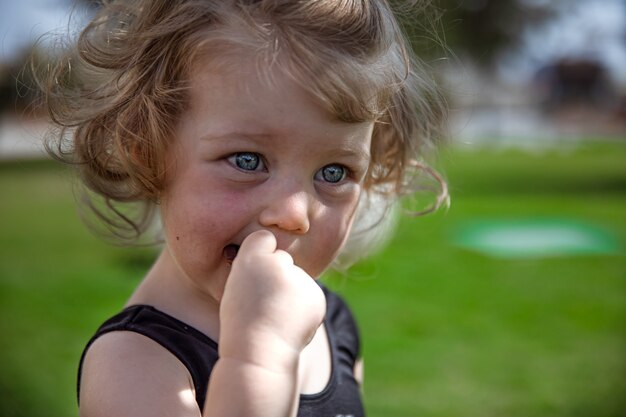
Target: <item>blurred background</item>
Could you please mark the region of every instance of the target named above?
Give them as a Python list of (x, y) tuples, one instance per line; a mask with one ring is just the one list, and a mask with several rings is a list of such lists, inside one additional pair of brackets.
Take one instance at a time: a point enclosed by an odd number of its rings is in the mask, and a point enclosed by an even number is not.
[[(361, 325), (366, 369), (364, 396), (370, 416), (623, 416), (626, 412), (626, 5), (620, 0), (436, 0), (432, 25), (408, 15), (404, 19), (418, 53), (429, 63), (445, 90), (450, 107), (449, 143), (440, 150), (436, 166), (448, 180), (452, 199), (451, 208), (423, 217), (402, 216), (396, 237), (381, 252), (344, 274), (330, 273), (324, 280), (348, 299)], [(53, 42), (39, 39), (44, 33), (76, 33), (93, 11), (95, 1), (36, 0), (0, 1), (0, 416), (77, 416), (75, 394), (76, 368), (83, 346), (99, 324), (120, 309), (153, 258), (156, 250), (121, 248), (105, 244), (86, 230), (74, 205), (72, 171), (50, 160), (42, 150), (42, 138), (48, 128), (28, 71), (29, 60), (44, 66)]]

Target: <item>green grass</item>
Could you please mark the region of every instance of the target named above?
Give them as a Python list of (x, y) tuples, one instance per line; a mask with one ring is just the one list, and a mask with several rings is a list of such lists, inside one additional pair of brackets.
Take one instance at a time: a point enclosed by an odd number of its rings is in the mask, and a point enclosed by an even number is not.
[[(331, 274), (325, 281), (349, 300), (361, 326), (365, 364), (365, 399), (368, 415), (376, 417), (503, 416), (605, 417), (622, 415), (626, 407), (626, 256), (626, 143), (588, 145), (565, 152), (530, 154), (517, 151), (445, 151), (440, 162), (451, 186), (452, 202), (450, 210), (421, 218), (403, 218), (392, 243), (378, 255), (355, 267), (345, 276)], [(77, 361), (84, 345), (95, 328), (121, 307), (150, 261), (146, 251), (110, 247), (88, 233), (80, 221), (74, 205), (69, 173), (49, 162), (13, 162), (0, 165), (0, 416), (76, 416), (75, 385)], [(558, 218), (588, 223), (612, 233), (622, 247), (621, 254), (547, 258), (495, 259), (454, 245), (452, 236), (471, 220)]]

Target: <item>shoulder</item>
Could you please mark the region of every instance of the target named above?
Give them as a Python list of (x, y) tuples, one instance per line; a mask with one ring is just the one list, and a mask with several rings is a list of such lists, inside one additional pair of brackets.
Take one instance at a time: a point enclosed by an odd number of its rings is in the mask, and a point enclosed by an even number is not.
[(113, 331), (98, 337), (89, 347), (84, 357), (80, 387), (80, 415), (84, 417), (117, 416), (151, 416), (158, 415), (201, 416), (196, 402), (192, 379), (184, 365), (172, 354), (156, 342), (138, 333), (123, 331)]

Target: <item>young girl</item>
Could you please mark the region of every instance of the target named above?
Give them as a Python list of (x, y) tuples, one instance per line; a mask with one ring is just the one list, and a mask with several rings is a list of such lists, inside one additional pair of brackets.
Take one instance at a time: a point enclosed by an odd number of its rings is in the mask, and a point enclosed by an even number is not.
[[(315, 282), (329, 266), (356, 249), (360, 257), (384, 225), (387, 211), (399, 197), (413, 192), (423, 152), (432, 144), (444, 112), (435, 87), (420, 73), (386, 0), (321, 0), (317, 1), (249, 0), (129, 0), (105, 2), (79, 39), (76, 48), (50, 74), (46, 98), (53, 119), (62, 127), (54, 154), (76, 165), (92, 196), (100, 195), (104, 204), (89, 204), (118, 236), (139, 238), (148, 230), (154, 213), (159, 214), (164, 244), (159, 256), (119, 314), (106, 321), (87, 345), (80, 363), (78, 391), (81, 416), (362, 416), (359, 337), (351, 312), (339, 297)], [(129, 212), (117, 203), (142, 203)]]

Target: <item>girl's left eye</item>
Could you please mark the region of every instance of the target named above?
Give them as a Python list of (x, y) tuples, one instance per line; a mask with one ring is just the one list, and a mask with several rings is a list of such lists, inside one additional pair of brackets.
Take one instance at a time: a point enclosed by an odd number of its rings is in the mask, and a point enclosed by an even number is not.
[(259, 154), (251, 152), (243, 152), (234, 154), (227, 158), (229, 162), (238, 168), (245, 171), (254, 171), (263, 166), (263, 162)]
[(315, 178), (329, 183), (338, 183), (344, 180), (347, 174), (347, 170), (344, 166), (337, 164), (331, 164), (325, 166), (319, 170), (316, 174)]

